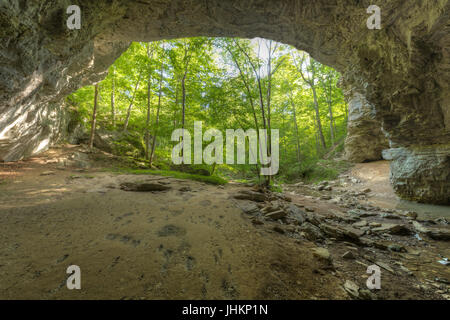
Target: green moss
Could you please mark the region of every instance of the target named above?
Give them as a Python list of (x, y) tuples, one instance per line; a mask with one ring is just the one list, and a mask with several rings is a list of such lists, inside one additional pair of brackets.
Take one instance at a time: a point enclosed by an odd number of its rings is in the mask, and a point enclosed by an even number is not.
[(141, 175), (154, 175), (172, 177), (180, 179), (192, 180), (206, 183), (216, 185), (224, 185), (228, 182), (226, 180), (220, 177), (216, 176), (206, 176), (175, 171), (165, 170), (138, 169), (122, 168), (109, 169), (109, 170), (118, 173), (132, 174)]
[(301, 180), (309, 183), (314, 182), (333, 180), (337, 178), (341, 173), (349, 169), (351, 165), (348, 161), (322, 160), (310, 160), (308, 161), (304, 161), (287, 169), (285, 174), (279, 178), (280, 181), (291, 182)]
[(269, 188), (270, 188), (271, 191), (275, 192), (282, 193), (283, 191), (282, 187), (278, 185), (276, 185), (272, 183)]

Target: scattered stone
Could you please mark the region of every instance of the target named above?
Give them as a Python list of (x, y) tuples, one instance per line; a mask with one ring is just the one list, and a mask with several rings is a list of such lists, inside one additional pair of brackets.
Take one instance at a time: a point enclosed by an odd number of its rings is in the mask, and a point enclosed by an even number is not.
[(252, 224), (257, 225), (263, 225), (264, 223), (263, 221), (257, 218), (254, 218), (251, 220)]
[(369, 212), (357, 209), (350, 209), (352, 210), (348, 210), (347, 213), (348, 214), (356, 216), (363, 218), (366, 217), (376, 216), (379, 215), (375, 212)]
[(434, 220), (436, 224), (448, 225), (449, 223), (447, 219), (443, 217), (440, 217)]
[(389, 250), (389, 246), (390, 244), (389, 242), (381, 241), (374, 241), (372, 246), (378, 249), (383, 250)]
[(324, 238), (324, 236), (318, 227), (314, 225), (309, 222), (304, 222), (301, 226), (299, 230), (299, 231), (303, 233), (305, 238), (308, 240), (312, 241), (316, 241)]
[(406, 273), (410, 276), (414, 275), (413, 274), (409, 269), (402, 265), (400, 265), (400, 269), (404, 272)]
[(366, 289), (360, 289), (359, 292), (360, 298), (366, 300), (372, 300), (374, 299), (374, 295), (370, 290)]
[(325, 248), (319, 247), (313, 249), (313, 255), (321, 260), (328, 262), (331, 262), (331, 257), (330, 252)]
[(416, 219), (418, 215), (416, 212), (410, 212), (412, 211), (408, 212), (407, 211), (406, 216), (411, 218), (413, 219)]
[(407, 250), (407, 253), (411, 255), (418, 256), (422, 253), (421, 252), (420, 250), (412, 249), (411, 248)]
[(369, 188), (367, 188), (362, 191), (362, 192), (366, 194), (371, 192), (372, 190)]
[(449, 285), (450, 285), (450, 281), (446, 279), (437, 277), (436, 278), (435, 276), (434, 281), (442, 283)]
[(337, 226), (323, 223), (318, 227), (326, 234), (330, 236), (340, 240), (343, 239), (347, 239), (355, 242), (359, 242), (361, 237), (364, 233), (363, 231), (350, 227)]
[(308, 207), (304, 207), (304, 209), (308, 212), (313, 212), (316, 210), (314, 208)]
[(408, 228), (403, 225), (386, 223), (387, 224), (383, 224), (379, 227), (375, 228), (372, 229), (373, 232), (380, 233), (386, 233), (394, 235), (409, 235), (411, 232)]
[(380, 261), (376, 261), (375, 264), (388, 271), (392, 273), (393, 274), (395, 274), (395, 272), (390, 266), (385, 263)]
[(427, 234), (429, 231), (429, 229), (425, 227), (420, 223), (417, 221), (413, 221), (412, 223), (415, 230), (421, 233)]
[(271, 212), (265, 215), (265, 217), (269, 219), (276, 220), (284, 218), (288, 215), (287, 214), (284, 210), (276, 210), (278, 211)]
[(239, 204), (239, 205), (241, 209), (242, 209), (244, 213), (249, 214), (254, 214), (259, 212), (259, 210), (258, 206), (251, 202), (245, 202), (247, 203)]
[(345, 290), (350, 296), (351, 297), (355, 299), (359, 299), (359, 286), (355, 283), (353, 281), (347, 280), (344, 285), (344, 288)]
[(352, 226), (356, 228), (360, 228), (364, 227), (368, 225), (368, 222), (366, 220), (362, 220), (358, 222), (352, 224)]
[(388, 246), (388, 250), (395, 252), (406, 252), (406, 250), (403, 246), (396, 244), (391, 244)]
[(433, 229), (435, 228), (431, 229), (430, 230), (428, 234), (429, 237), (435, 240), (448, 241), (450, 241), (450, 229)]
[(55, 171), (45, 171), (40, 174), (42, 176), (54, 175), (55, 173)]
[(381, 227), (381, 223), (375, 222), (371, 222), (370, 224), (369, 222), (369, 227), (378, 228), (376, 227)]
[(298, 225), (299, 225), (303, 224), (306, 220), (306, 214), (299, 208), (295, 205), (293, 204), (289, 204), (288, 208), (287, 206), (287, 210), (289, 213), (290, 217), (294, 219)]
[(241, 190), (238, 194), (234, 195), (234, 198), (237, 199), (244, 200), (248, 200), (258, 202), (264, 202), (266, 199), (266, 197), (264, 193), (257, 192), (248, 190)]
[(401, 217), (397, 215), (393, 214), (391, 214), (385, 213), (381, 215), (382, 218), (396, 220), (401, 219)]
[(355, 258), (354, 254), (350, 251), (346, 251), (342, 256), (342, 258), (350, 260), (351, 259), (355, 259)]
[(285, 228), (286, 231), (289, 232), (293, 233), (297, 231), (297, 227), (293, 225), (287, 225)]
[(282, 193), (276, 193), (277, 196), (281, 199), (285, 201), (290, 202), (292, 201), (292, 198)]
[(134, 182), (125, 182), (120, 184), (120, 188), (125, 191), (147, 192), (156, 191), (165, 191), (171, 189), (171, 187), (166, 185), (163, 185), (158, 183), (140, 182), (142, 183)]

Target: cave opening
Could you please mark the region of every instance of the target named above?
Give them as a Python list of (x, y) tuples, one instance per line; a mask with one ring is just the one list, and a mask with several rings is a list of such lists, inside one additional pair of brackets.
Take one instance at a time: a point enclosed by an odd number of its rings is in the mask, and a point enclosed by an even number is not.
[[(449, 144), (450, 120), (448, 56), (450, 3), (390, 1), (379, 4), (381, 28), (368, 28), (368, 1), (343, 0), (332, 4), (327, 0), (236, 1), (232, 0), (190, 1), (83, 1), (80, 5), (81, 20), (68, 29), (67, 1), (3, 1), (0, 5), (1, 44), (0, 49), (0, 224), (5, 227), (0, 237), (0, 299), (338, 299), (447, 299), (448, 258), (450, 185)], [(180, 126), (194, 133), (194, 123), (201, 120), (206, 129), (279, 129), (280, 170), (277, 177), (269, 179), (259, 174), (258, 163), (237, 165), (203, 163), (173, 167), (171, 133)], [(367, 285), (368, 270), (382, 270), (382, 290)], [(209, 140), (201, 142), (201, 149), (217, 155)], [(244, 158), (250, 158), (250, 146), (243, 139)], [(79, 281), (70, 272), (81, 272), (81, 287)], [(415, 202), (442, 204), (433, 207)], [(273, 143), (268, 154), (276, 151)]]

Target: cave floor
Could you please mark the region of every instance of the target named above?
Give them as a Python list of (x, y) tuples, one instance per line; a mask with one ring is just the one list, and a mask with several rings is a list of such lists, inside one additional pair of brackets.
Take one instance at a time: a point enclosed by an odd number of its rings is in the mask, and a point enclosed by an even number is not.
[[(382, 266), (381, 290), (373, 290), (368, 294), (360, 290), (361, 298), (384, 299), (449, 299), (448, 291), (449, 267), (438, 263), (440, 256), (450, 257), (449, 242), (426, 239), (418, 242), (410, 235), (406, 240), (394, 237), (389, 241), (401, 243), (405, 250), (398, 252), (369, 247), (328, 237), (319, 241), (307, 240), (294, 228), (276, 221), (265, 221), (257, 226), (250, 216), (242, 211), (241, 201), (233, 198), (233, 194), (248, 187), (233, 182), (222, 187), (192, 181), (156, 176), (146, 177), (108, 172), (103, 168), (109, 160), (91, 160), (93, 167), (86, 169), (60, 165), (55, 159), (76, 149), (77, 148), (53, 149), (37, 157), (11, 164), (2, 164), (0, 168), (0, 223), (2, 230), (0, 237), (0, 299), (346, 299), (357, 298), (344, 289), (347, 279), (364, 290), (367, 277), (366, 268), (375, 262)], [(292, 202), (320, 217), (347, 212), (339, 204), (291, 191), (289, 195)], [(121, 190), (118, 186), (123, 182), (135, 182), (143, 179), (160, 182), (170, 186), (170, 190), (158, 192), (132, 192)], [(66, 286), (66, 268), (71, 265), (78, 265), (81, 270), (81, 290), (69, 290)], [(326, 248), (331, 256), (325, 259), (314, 252), (317, 247)], [(352, 252), (355, 259), (345, 259), (341, 256), (348, 251)]]

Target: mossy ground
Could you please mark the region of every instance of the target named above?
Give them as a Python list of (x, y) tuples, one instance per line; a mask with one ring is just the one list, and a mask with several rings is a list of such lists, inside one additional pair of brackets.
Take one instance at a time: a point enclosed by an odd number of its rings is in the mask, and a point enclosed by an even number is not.
[(218, 176), (206, 176), (175, 171), (165, 170), (143, 169), (119, 168), (112, 168), (108, 170), (118, 173), (123, 173), (141, 175), (154, 175), (172, 177), (180, 179), (185, 179), (197, 181), (206, 183), (214, 185), (225, 185), (228, 181)]

